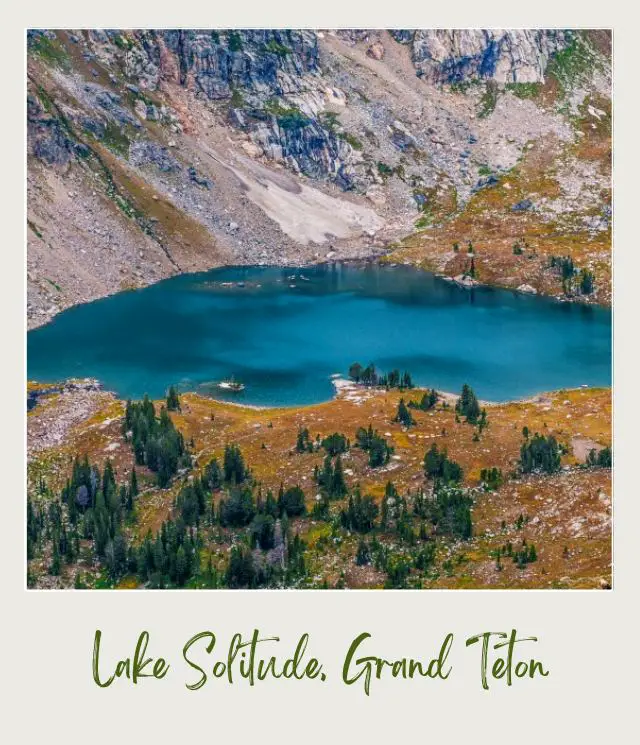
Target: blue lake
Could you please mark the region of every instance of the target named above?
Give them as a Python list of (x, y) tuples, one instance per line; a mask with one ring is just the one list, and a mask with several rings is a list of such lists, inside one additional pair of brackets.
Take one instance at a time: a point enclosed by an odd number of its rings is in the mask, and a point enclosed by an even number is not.
[[(374, 363), (381, 373), (394, 368), (411, 372), (414, 383), (456, 393), (466, 381), (482, 399), (501, 401), (565, 387), (608, 386), (611, 382), (611, 310), (567, 303), (490, 288), (463, 289), (429, 274), (406, 267), (357, 266), (334, 264), (308, 268), (234, 267), (172, 278), (138, 291), (125, 292), (65, 311), (45, 326), (27, 333), (28, 379), (51, 382), (71, 377), (96, 377), (122, 397), (162, 397), (170, 384), (249, 404), (282, 406), (317, 403), (333, 397), (332, 374), (345, 375), (351, 362)], [(242, 393), (224, 393), (214, 384), (232, 375), (247, 386)]]

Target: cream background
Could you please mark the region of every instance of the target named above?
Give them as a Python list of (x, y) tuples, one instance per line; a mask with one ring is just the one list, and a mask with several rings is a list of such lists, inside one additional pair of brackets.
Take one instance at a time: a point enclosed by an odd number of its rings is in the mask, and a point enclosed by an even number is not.
[[(509, 2), (403, 3), (325, 0), (311, 8), (290, 2), (182, 3), (163, 9), (158, 2), (31, 2), (5, 4), (2, 11), (2, 176), (1, 182), (3, 283), (0, 291), (2, 342), (2, 422), (3, 468), (1, 565), (3, 598), (1, 676), (3, 713), (0, 724), (8, 742), (84, 743), (213, 741), (249, 743), (386, 742), (401, 740), (487, 743), (626, 742), (633, 740), (637, 681), (638, 508), (639, 496), (632, 470), (638, 457), (638, 330), (637, 288), (639, 272), (637, 233), (638, 20), (621, 2), (596, 3), (539, 1), (525, 6)], [(24, 126), (24, 28), (35, 27), (211, 27), (335, 27), (586, 26), (614, 28), (615, 64), (616, 223), (615, 228), (615, 589), (611, 592), (480, 591), (382, 592), (25, 592), (24, 587)], [(194, 693), (186, 690), (187, 669), (181, 662), (182, 644), (196, 632), (210, 628), (226, 641), (236, 630), (249, 634), (254, 627), (283, 639), (281, 655), (291, 653), (302, 631), (311, 633), (309, 651), (322, 659), (329, 678), (326, 683), (271, 681), (249, 689), (243, 681), (233, 687), (215, 682)], [(449, 630), (457, 635), (450, 658), (454, 669), (449, 681), (375, 681), (369, 699), (358, 686), (345, 687), (340, 680), (342, 659), (352, 638), (366, 629), (375, 637), (368, 649), (385, 656), (432, 656)], [(488, 693), (479, 686), (479, 645), (465, 650), (464, 639), (474, 633), (514, 628), (540, 639), (531, 649), (552, 670), (549, 679), (519, 682), (510, 689), (497, 682)], [(173, 668), (162, 682), (147, 680), (135, 687), (121, 681), (107, 690), (98, 689), (91, 680), (91, 654), (94, 630), (101, 627), (107, 656), (131, 654), (140, 629), (151, 631), (150, 652), (167, 656)]]

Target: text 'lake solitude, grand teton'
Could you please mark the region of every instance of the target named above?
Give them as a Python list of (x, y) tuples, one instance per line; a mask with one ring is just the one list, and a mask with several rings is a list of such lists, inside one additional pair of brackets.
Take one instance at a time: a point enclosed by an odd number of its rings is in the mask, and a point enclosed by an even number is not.
[[(374, 363), (381, 373), (394, 368), (410, 371), (415, 384), (457, 393), (465, 381), (485, 400), (504, 401), (564, 387), (611, 385), (611, 313), (608, 309), (567, 303), (482, 287), (470, 291), (410, 267), (355, 266), (334, 264), (303, 268), (235, 267), (175, 277), (139, 291), (125, 292), (64, 311), (49, 324), (27, 334), (27, 363), (29, 380), (56, 381), (71, 377), (95, 377), (123, 397), (162, 397), (170, 384), (243, 403), (267, 406), (312, 404), (332, 397), (331, 374), (345, 375), (351, 362)], [(215, 384), (233, 377), (246, 385), (242, 393), (223, 391)]]

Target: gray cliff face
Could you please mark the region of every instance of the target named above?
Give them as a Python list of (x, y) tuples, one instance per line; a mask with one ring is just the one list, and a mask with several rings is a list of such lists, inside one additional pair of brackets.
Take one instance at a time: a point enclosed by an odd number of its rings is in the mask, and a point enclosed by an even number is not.
[[(142, 94), (134, 113), (122, 105), (122, 97), (96, 83), (86, 83), (81, 95), (91, 109), (120, 125), (140, 129), (139, 117), (152, 121), (177, 121), (171, 110), (144, 100), (144, 91), (158, 92), (166, 82), (177, 84), (205, 100), (228, 104), (228, 124), (247, 133), (261, 155), (309, 178), (331, 180), (344, 190), (356, 188), (365, 192), (368, 184), (377, 182), (361, 166), (353, 139), (341, 137), (330, 119), (323, 118), (327, 85), (321, 65), (318, 36), (314, 31), (272, 30), (207, 31), (203, 30), (141, 30), (124, 35), (118, 31), (92, 31), (87, 34), (88, 43), (83, 55), (86, 61), (97, 60), (112, 67), (120, 64), (127, 81), (127, 93)], [(541, 82), (550, 56), (571, 42), (571, 33), (562, 31), (492, 30), (395, 30), (390, 33), (399, 44), (409, 45), (416, 75), (429, 84), (449, 84), (475, 80), (491, 80), (500, 83)], [(51, 129), (40, 138), (39, 150), (47, 158), (65, 158), (64, 135)], [(354, 30), (337, 31), (336, 36), (349, 45), (368, 44), (375, 32)], [(102, 137), (103, 122), (88, 116), (83, 127)], [(394, 138), (398, 139), (393, 117), (386, 116)], [(36, 43), (40, 32), (31, 32), (30, 41)]]
[[(284, 163), (295, 172), (313, 178), (327, 178), (345, 190), (364, 185), (355, 167), (358, 159), (352, 148), (318, 117), (317, 93), (323, 87), (317, 34), (313, 31), (277, 30), (241, 30), (233, 31), (167, 30), (132, 32), (137, 43), (127, 45), (124, 61), (126, 75), (144, 89), (156, 90), (163, 80), (170, 80), (211, 101), (226, 101), (230, 103), (229, 124), (244, 130), (268, 159)], [(501, 83), (541, 82), (550, 56), (570, 43), (571, 32), (534, 30), (419, 30), (391, 32), (398, 43), (410, 45), (412, 59), (417, 75), (432, 84), (448, 84), (473, 80), (491, 80)], [(123, 44), (118, 31), (92, 32), (97, 47), (113, 47)], [(368, 41), (372, 32), (364, 30), (337, 31), (339, 38), (352, 45)]]
[(498, 83), (522, 83), (543, 82), (545, 70), (551, 56), (571, 43), (571, 32), (554, 30), (464, 30), (441, 30), (393, 31), (393, 36), (399, 43), (411, 44), (412, 58), (418, 75), (432, 83), (457, 83), (475, 79), (492, 80)]
[[(230, 102), (229, 123), (248, 133), (267, 158), (284, 163), (295, 172), (314, 178), (329, 178), (344, 189), (352, 188), (353, 171), (350, 166), (350, 149), (316, 119), (313, 98), (310, 109), (304, 100), (308, 91), (318, 87), (320, 78), (318, 40), (315, 32), (303, 30), (252, 30), (220, 31), (168, 30), (132, 32), (137, 42), (125, 51), (124, 62), (126, 75), (143, 89), (156, 91), (164, 79), (177, 83), (210, 101)], [(91, 32), (97, 45), (102, 47), (122, 44), (119, 31)], [(302, 99), (302, 103), (281, 102), (282, 98)]]
[(58, 119), (46, 112), (40, 101), (34, 95), (28, 95), (27, 100), (27, 129), (30, 151), (39, 159), (49, 165), (61, 166), (67, 164), (74, 154), (74, 143), (66, 134), (63, 127)]
[[(298, 79), (306, 73), (317, 72), (318, 53), (316, 35), (309, 31), (236, 30), (232, 31), (161, 30), (131, 32), (137, 43), (125, 45), (125, 65), (128, 76), (138, 78), (144, 86), (153, 91), (163, 78), (173, 78), (182, 85), (197, 91), (211, 100), (231, 99), (234, 90), (241, 88), (244, 94), (261, 97), (282, 95), (298, 88)], [(92, 38), (99, 44), (122, 45), (120, 31), (91, 32)]]

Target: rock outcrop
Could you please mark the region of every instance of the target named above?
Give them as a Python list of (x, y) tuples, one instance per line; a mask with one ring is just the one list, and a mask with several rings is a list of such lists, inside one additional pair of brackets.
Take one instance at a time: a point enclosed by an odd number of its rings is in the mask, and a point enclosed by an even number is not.
[(545, 70), (552, 55), (568, 46), (572, 40), (571, 32), (552, 30), (482, 30), (476, 29), (440, 30), (419, 30), (414, 33), (411, 44), (413, 62), (419, 75), (432, 83), (458, 83), (471, 80), (492, 80), (498, 83), (524, 83), (543, 82)]

